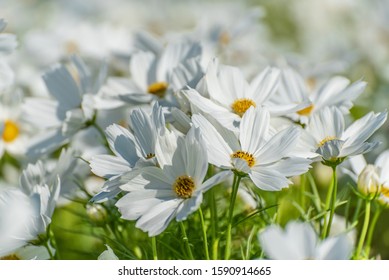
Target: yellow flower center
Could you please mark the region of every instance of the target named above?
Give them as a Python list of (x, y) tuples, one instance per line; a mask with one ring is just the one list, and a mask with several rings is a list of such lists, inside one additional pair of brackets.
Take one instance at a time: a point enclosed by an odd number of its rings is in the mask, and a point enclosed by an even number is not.
[(253, 100), (245, 98), (241, 98), (236, 100), (235, 100), (231, 106), (232, 110), (238, 115), (241, 117), (243, 116), (243, 115), (251, 106), (256, 107), (256, 103)]
[(219, 37), (219, 41), (221, 45), (225, 46), (229, 44), (231, 40), (231, 37), (228, 32), (224, 31), (220, 33)]
[(154, 155), (156, 154), (150, 153), (146, 155), (146, 159), (150, 159), (156, 156)]
[(381, 194), (387, 198), (389, 198), (389, 188), (385, 187), (382, 187), (381, 190)]
[(66, 42), (65, 41), (65, 45), (64, 47), (67, 54), (72, 54), (77, 53), (79, 52), (79, 48), (77, 43), (74, 41), (70, 40)]
[(186, 199), (190, 198), (195, 188), (195, 184), (193, 179), (190, 176), (184, 175), (177, 177), (173, 185), (173, 189), (179, 198)]
[(298, 114), (302, 116), (309, 116), (311, 113), (314, 107), (313, 103), (312, 105), (309, 106), (298, 111), (297, 110), (297, 114)]
[(239, 150), (235, 152), (231, 155), (231, 158), (238, 158), (242, 159), (246, 161), (249, 167), (250, 167), (254, 166), (255, 162), (255, 157), (251, 154), (247, 152)]
[(168, 87), (168, 84), (165, 82), (157, 82), (150, 84), (148, 87), (148, 93), (155, 95), (161, 98), (164, 97), (165, 94)]
[(2, 136), (2, 139), (6, 142), (11, 142), (15, 140), (18, 137), (19, 133), (19, 129), (18, 125), (14, 122), (10, 120), (6, 120), (4, 124), (4, 128)]
[(0, 260), (19, 260), (21, 259), (14, 254), (10, 254), (12, 255), (8, 255), (6, 256), (0, 257)]
[(326, 142), (336, 139), (336, 137), (334, 136), (328, 136), (326, 137), (319, 142), (318, 147), (322, 147)]

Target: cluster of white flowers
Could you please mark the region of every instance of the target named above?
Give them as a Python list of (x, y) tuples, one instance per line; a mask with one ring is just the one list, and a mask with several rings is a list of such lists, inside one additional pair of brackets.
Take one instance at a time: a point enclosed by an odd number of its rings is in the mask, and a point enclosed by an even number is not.
[[(367, 82), (360, 80), (354, 81), (334, 73), (332, 68), (308, 71), (285, 58), (281, 52), (275, 60), (266, 48), (271, 45), (262, 20), (264, 9), (258, 8), (248, 11), (244, 5), (216, 2), (209, 6), (203, 17), (192, 29), (172, 31), (168, 23), (143, 15), (148, 31), (134, 28), (135, 24), (128, 18), (129, 29), (107, 25), (95, 26), (68, 22), (59, 16), (62, 28), (35, 29), (20, 36), (19, 49), (15, 35), (6, 33), (6, 21), (0, 21), (0, 259), (41, 258), (59, 258), (58, 249), (51, 226), (54, 210), (77, 201), (84, 205), (94, 227), (101, 227), (111, 234), (103, 242), (125, 236), (126, 224), (130, 224), (152, 237), (153, 255), (157, 257), (157, 238), (170, 228), (180, 226), (186, 246), (181, 258), (193, 258), (190, 241), (191, 230), (203, 231), (204, 253), (194, 253), (199, 258), (220, 258), (218, 252), (223, 251), (225, 259), (238, 258), (240, 253), (234, 251), (239, 225), (233, 217), (248, 218), (265, 213), (263, 220), (251, 227), (252, 235), (258, 235), (257, 245), (248, 248), (245, 258), (302, 259), (328, 259), (369, 258), (372, 230), (368, 232), (371, 204), (380, 211), (389, 201), (389, 152), (382, 153), (374, 165), (367, 165), (360, 156), (379, 146), (379, 141), (369, 139), (386, 122), (387, 112), (370, 112), (353, 122), (350, 112), (356, 99), (364, 93)], [(350, 159), (352, 170), (342, 168), (356, 181), (357, 187), (350, 187), (360, 201), (366, 201), (364, 226), (357, 213), (355, 220), (343, 222), (341, 231), (332, 237), (336, 219), (335, 210), (343, 204), (337, 197), (337, 167)], [(278, 193), (292, 187), (299, 191), (305, 202), (297, 205), (301, 209), (300, 222), (292, 221), (287, 225), (285, 234), (279, 227), (279, 205), (271, 206)], [(317, 167), (320, 163), (332, 168), (333, 178), (325, 200), (318, 194), (310, 169)], [(100, 259), (116, 258), (114, 247), (109, 247)], [(358, 245), (346, 234), (361, 229)], [(95, 13), (101, 17), (105, 8), (103, 1), (97, 1)], [(252, 215), (242, 212), (237, 203), (251, 205)], [(215, 9), (224, 9), (230, 17), (218, 17)], [(211, 246), (206, 238), (212, 234), (207, 229), (213, 228)], [(105, 15), (122, 11), (111, 8)], [(15, 18), (8, 19), (12, 31)], [(207, 248), (216, 248), (211, 257)], [(193, 5), (193, 14), (201, 13)], [(196, 210), (201, 218), (194, 218)]]

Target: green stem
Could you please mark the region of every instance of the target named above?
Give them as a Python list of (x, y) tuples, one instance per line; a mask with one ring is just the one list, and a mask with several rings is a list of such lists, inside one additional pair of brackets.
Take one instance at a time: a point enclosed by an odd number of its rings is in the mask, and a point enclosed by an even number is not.
[(49, 244), (49, 239), (48, 239), (44, 242), (44, 246), (49, 254), (51, 260), (54, 260), (54, 255), (51, 250)]
[(232, 224), (234, 207), (240, 182), (241, 178), (238, 174), (234, 174), (234, 178), (233, 183), (231, 196), (229, 208), (228, 217), (228, 221), (226, 235), (225, 257), (225, 260), (228, 260), (230, 258), (231, 250), (231, 238)]
[(328, 219), (326, 214), (325, 216), (323, 232), (322, 233), (322, 237), (323, 239), (329, 236), (330, 231), (334, 214), (335, 210), (336, 199), (337, 191), (337, 179), (336, 166), (333, 166), (332, 169), (332, 182), (328, 191), (326, 200), (325, 209), (327, 212), (329, 208), (330, 210), (330, 214)]
[(245, 258), (246, 260), (250, 259), (250, 255), (251, 247), (252, 240), (254, 236), (258, 229), (259, 228), (255, 225), (254, 225), (251, 232), (250, 233), (249, 237), (248, 237), (246, 249)]
[(210, 205), (211, 225), (212, 246), (213, 250), (212, 251), (212, 259), (215, 260), (217, 259), (218, 247), (216, 246), (215, 248), (215, 244), (218, 244), (217, 238), (218, 226), (217, 228), (218, 222), (217, 210), (215, 196), (215, 192), (214, 188), (213, 188), (209, 190), (210, 200)]
[(156, 237), (154, 236), (152, 237), (151, 238), (152, 248), (153, 256), (153, 260), (158, 260), (157, 247)]
[(368, 229), (370, 216), (371, 202), (370, 200), (366, 200), (365, 211), (365, 215), (364, 222), (360, 237), (355, 255), (355, 258), (359, 260), (360, 256), (365, 239), (367, 232)]
[(207, 260), (210, 260), (209, 252), (208, 247), (207, 234), (204, 219), (203, 213), (201, 207), (199, 207), (199, 213), (201, 224), (202, 231), (203, 235), (203, 239), (204, 247), (205, 256)]
[(375, 212), (371, 222), (370, 225), (367, 235), (366, 243), (365, 247), (366, 253), (367, 258), (369, 258), (369, 255), (371, 247), (371, 243), (375, 227), (379, 217), (382, 211), (382, 209), (380, 206)]
[(300, 189), (300, 193), (301, 197), (300, 198), (301, 207), (304, 211), (306, 207), (306, 196), (305, 196), (307, 180), (306, 174), (302, 174), (300, 178), (301, 178)]
[(187, 236), (185, 227), (183, 223), (184, 222), (180, 222), (180, 227), (183, 235), (183, 239), (187, 252), (188, 255), (191, 260), (193, 260), (194, 259), (191, 248), (190, 247), (189, 241)]

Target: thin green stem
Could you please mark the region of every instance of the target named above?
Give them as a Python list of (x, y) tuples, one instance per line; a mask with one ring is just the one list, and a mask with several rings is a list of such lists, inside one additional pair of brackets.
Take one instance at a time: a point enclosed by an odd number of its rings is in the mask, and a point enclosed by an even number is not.
[(228, 260), (230, 258), (231, 250), (231, 238), (232, 224), (234, 207), (240, 182), (241, 178), (239, 175), (235, 174), (234, 177), (230, 202), (228, 216), (228, 221), (226, 235), (225, 257), (225, 260)]
[(361, 233), (358, 244), (357, 249), (355, 254), (355, 258), (359, 260), (360, 256), (365, 239), (368, 229), (370, 217), (371, 202), (372, 201), (367, 199), (366, 201), (365, 208), (365, 214), (363, 227)]
[(251, 231), (247, 241), (245, 257), (246, 260), (250, 259), (250, 255), (251, 247), (252, 240), (254, 236), (258, 229), (258, 226), (254, 225)]
[(191, 248), (190, 247), (189, 240), (187, 236), (186, 230), (184, 225), (183, 222), (179, 222), (180, 226), (183, 235), (183, 239), (187, 252), (188, 255), (191, 260), (193, 260), (194, 259)]
[(205, 256), (207, 260), (210, 260), (209, 252), (208, 248), (208, 244), (207, 235), (205, 224), (203, 213), (201, 207), (199, 207), (199, 215), (201, 223), (201, 225), (203, 236), (203, 240)]
[(156, 238), (154, 235), (152, 238), (151, 236), (152, 250), (153, 256), (153, 260), (158, 260), (157, 245)]
[(52, 252), (50, 248), (49, 241), (49, 239), (47, 239), (44, 243), (44, 247), (45, 247), (49, 255), (51, 260), (52, 260), (56, 259), (54, 258), (54, 254)]
[(323, 239), (329, 236), (330, 231), (334, 214), (335, 210), (336, 199), (337, 191), (337, 179), (336, 166), (332, 166), (332, 181), (330, 187), (328, 191), (326, 200), (325, 209), (326, 211), (330, 210), (330, 214), (328, 219), (328, 215), (324, 215), (324, 227), (322, 233), (322, 237)]
[[(211, 223), (211, 227), (212, 245), (212, 249), (213, 247), (212, 254), (212, 259), (215, 260), (217, 259), (218, 245), (217, 247), (218, 241), (217, 237), (218, 227), (218, 220), (216, 203), (215, 196), (215, 192), (214, 188), (213, 188), (209, 190), (210, 207)], [(215, 243), (216, 245), (216, 250), (215, 247)]]
[(368, 259), (369, 257), (371, 246), (372, 239), (375, 227), (379, 217), (382, 211), (382, 209), (383, 208), (379, 207), (378, 208), (375, 212), (371, 222), (368, 230), (366, 242), (365, 249), (366, 255)]
[(305, 210), (306, 206), (306, 195), (305, 195), (307, 184), (307, 179), (306, 174), (303, 174), (299, 177), (301, 178), (300, 187), (300, 204), (302, 209)]

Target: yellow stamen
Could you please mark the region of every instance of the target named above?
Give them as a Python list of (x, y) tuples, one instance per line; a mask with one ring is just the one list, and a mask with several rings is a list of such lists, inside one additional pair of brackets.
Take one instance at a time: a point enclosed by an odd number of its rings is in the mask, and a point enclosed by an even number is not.
[(241, 117), (243, 116), (243, 115), (251, 106), (256, 107), (256, 103), (253, 100), (245, 98), (241, 98), (236, 100), (235, 100), (231, 106), (232, 110), (238, 115)]
[(173, 185), (173, 189), (179, 198), (186, 199), (190, 198), (195, 188), (195, 184), (193, 179), (190, 176), (184, 175), (177, 177)]
[(168, 84), (165, 82), (155, 82), (148, 86), (148, 93), (155, 95), (161, 98), (164, 97), (165, 94), (168, 87)]
[(156, 156), (154, 155), (156, 154), (150, 153), (146, 155), (146, 159), (150, 159)]
[(65, 45), (64, 47), (67, 54), (72, 54), (77, 53), (79, 52), (79, 48), (76, 42), (75, 42), (71, 40), (66, 42), (65, 41)]
[(6, 142), (11, 142), (15, 140), (18, 137), (19, 133), (19, 129), (18, 125), (14, 122), (10, 120), (6, 120), (4, 124), (4, 128), (2, 136), (2, 139)]
[(10, 254), (12, 255), (8, 255), (6, 256), (0, 257), (0, 260), (19, 260), (21, 259), (14, 254)]
[(334, 136), (328, 136), (326, 137), (319, 142), (318, 147), (322, 147), (326, 142), (336, 139), (336, 137)]
[(309, 106), (298, 111), (297, 110), (297, 114), (298, 114), (302, 116), (309, 116), (311, 113), (314, 107), (313, 103), (312, 105)]
[(312, 91), (316, 88), (317, 81), (315, 77), (310, 77), (306, 79), (305, 82), (309, 90)]
[(255, 157), (251, 154), (247, 152), (239, 150), (235, 152), (231, 155), (231, 158), (238, 158), (242, 159), (246, 161), (249, 167), (250, 167), (254, 166), (255, 162)]
[(229, 44), (231, 40), (231, 38), (228, 32), (224, 31), (220, 33), (219, 37), (219, 41), (221, 45), (225, 46)]

